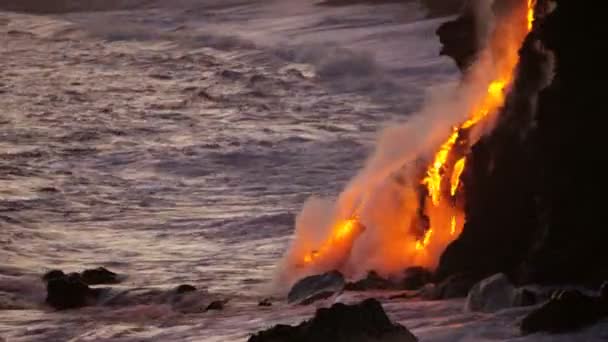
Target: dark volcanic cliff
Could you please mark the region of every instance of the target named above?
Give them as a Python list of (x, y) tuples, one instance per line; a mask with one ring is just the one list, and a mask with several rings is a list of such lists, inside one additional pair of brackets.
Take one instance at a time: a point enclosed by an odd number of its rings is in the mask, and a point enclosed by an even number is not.
[[(442, 256), (438, 270), (439, 278), (458, 273), (467, 273), (480, 277), (497, 272), (507, 272), (517, 282), (596, 284), (608, 278), (608, 250), (605, 246), (605, 223), (602, 209), (605, 184), (602, 168), (606, 160), (603, 126), (600, 118), (605, 111), (601, 95), (603, 91), (603, 65), (599, 44), (601, 40), (600, 18), (592, 18), (594, 10), (585, 2), (558, 0), (553, 4), (543, 0), (537, 3), (538, 15), (533, 32), (529, 35), (520, 52), (520, 63), (515, 82), (496, 128), (492, 134), (481, 139), (472, 149), (463, 179), (465, 185), (467, 221), (461, 236), (448, 247)], [(445, 47), (460, 66), (470, 63), (474, 30), (468, 25), (444, 24), (438, 32)], [(554, 59), (553, 79), (548, 86), (542, 84), (547, 75), (546, 66), (551, 64)], [(466, 14), (457, 20), (473, 23)], [(451, 31), (462, 27), (460, 32)]]

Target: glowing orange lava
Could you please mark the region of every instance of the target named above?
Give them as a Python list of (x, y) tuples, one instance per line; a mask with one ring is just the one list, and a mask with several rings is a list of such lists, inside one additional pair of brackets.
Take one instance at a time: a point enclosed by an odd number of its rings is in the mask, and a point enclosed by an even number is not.
[(450, 230), (450, 235), (454, 235), (456, 232), (456, 226), (457, 222), (456, 221), (456, 217), (454, 216), (453, 215), (451, 219)]
[(305, 264), (309, 264), (332, 249), (338, 245), (343, 243), (347, 240), (351, 238), (355, 231), (357, 226), (359, 226), (358, 220), (355, 218), (351, 218), (351, 219), (343, 221), (336, 225), (332, 230), (332, 234), (328, 240), (317, 250), (309, 253), (304, 256), (303, 260)]
[(432, 236), (433, 230), (434, 229), (429, 229), (421, 240), (417, 241), (415, 246), (416, 250), (423, 250), (426, 248), (430, 241)]
[[(526, 35), (532, 29), (535, 15), (534, 10), (536, 0), (527, 0), (527, 7), (524, 12), (522, 7), (517, 8), (511, 17), (500, 23), (490, 39), (493, 67), (486, 72), (491, 75), (484, 92), (471, 107), (466, 120), (461, 125), (453, 127), (449, 136), (434, 155), (421, 182), (426, 188), (431, 206), (422, 206), (430, 222), (423, 235), (411, 240), (416, 242), (408, 246), (408, 253), (412, 250), (420, 255), (428, 255), (432, 253), (420, 253), (428, 248), (434, 253), (441, 252), (456, 236), (464, 222), (461, 209), (456, 207), (454, 196), (458, 193), (460, 178), (466, 166), (466, 151), (459, 150), (459, 155), (453, 155), (456, 143), (468, 149), (472, 143), (462, 131), (474, 129), (478, 124), (494, 114), (503, 106), (507, 87), (512, 83), (519, 57), (518, 51)], [(296, 257), (305, 264), (310, 264), (324, 258), (331, 258), (332, 251), (342, 249), (349, 250), (365, 227), (359, 222), (359, 216), (355, 214), (347, 219), (339, 220), (329, 229), (328, 236), (317, 250)], [(422, 262), (424, 266), (432, 266), (433, 261), (429, 259), (417, 259), (412, 262)], [(408, 222), (411, 217), (401, 217), (401, 221)], [(356, 207), (355, 213), (359, 213), (360, 207)], [(385, 229), (383, 226), (374, 229)], [(451, 174), (445, 174), (451, 169)]]
[(428, 169), (426, 177), (423, 179), (422, 183), (426, 185), (432, 201), (435, 206), (439, 205), (441, 194), (441, 187), (443, 175), (443, 169), (449, 154), (457, 140), (459, 136), (459, 132), (456, 128), (449, 138), (440, 148), (435, 156), (435, 160)]
[(452, 196), (455, 196), (457, 192), (459, 185), (460, 181), (460, 177), (464, 169), (466, 162), (466, 157), (463, 157), (455, 163), (451, 179), (451, 187), (450, 192)]
[(534, 8), (536, 3), (536, 0), (528, 0), (527, 22), (528, 23), (527, 26), (528, 31), (531, 31), (533, 27), (533, 23), (535, 18)]

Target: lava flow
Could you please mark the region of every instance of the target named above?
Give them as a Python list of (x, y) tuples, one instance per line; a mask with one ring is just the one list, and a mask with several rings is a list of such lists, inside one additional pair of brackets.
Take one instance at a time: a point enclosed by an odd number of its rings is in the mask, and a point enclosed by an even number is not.
[[(404, 228), (401, 233), (411, 235), (405, 243), (393, 243), (394, 235), (386, 239), (377, 239), (389, 243), (377, 246), (376, 250), (382, 250), (383, 254), (410, 259), (402, 261), (402, 266), (420, 265), (434, 268), (439, 253), (458, 236), (464, 223), (464, 214), (458, 201), (461, 178), (466, 166), (468, 149), (475, 143), (470, 137), (472, 132), (495, 115), (505, 102), (507, 87), (512, 83), (518, 61), (518, 51), (524, 39), (533, 27), (535, 0), (523, 0), (522, 7), (513, 9), (511, 14), (497, 23), (487, 45), (490, 58), (490, 70), (486, 70), (488, 63), (479, 63), (478, 67), (482, 74), (492, 76), (483, 80), (485, 91), (481, 92), (470, 105), (466, 120), (459, 125), (453, 127), (447, 139), (440, 145), (431, 162), (418, 183), (423, 186), (424, 190), (419, 197), (416, 211), (401, 212), (400, 217), (387, 221)], [(381, 232), (390, 228), (381, 225), (377, 222), (368, 222), (362, 219), (362, 213), (367, 209), (357, 205), (348, 219), (334, 220), (327, 237), (314, 251), (294, 256), (298, 265), (312, 265), (334, 256), (337, 250), (342, 250), (338, 267), (347, 259), (358, 237), (367, 229), (366, 224)], [(385, 249), (402, 248), (402, 250), (386, 254)], [(362, 193), (374, 191), (379, 189), (364, 189)], [(428, 257), (431, 246), (434, 255)], [(420, 222), (415, 225), (408, 222)]]

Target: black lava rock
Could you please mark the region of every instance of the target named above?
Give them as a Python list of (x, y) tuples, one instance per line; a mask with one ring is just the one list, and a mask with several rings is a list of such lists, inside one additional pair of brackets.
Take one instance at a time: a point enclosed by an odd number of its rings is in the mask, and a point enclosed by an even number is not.
[(343, 275), (337, 271), (333, 271), (320, 275), (316, 275), (307, 277), (297, 282), (289, 292), (287, 298), (289, 303), (300, 303), (302, 302), (311, 303), (315, 300), (321, 299), (330, 296), (343, 290), (345, 282)]
[(61, 270), (51, 270), (43, 275), (42, 280), (46, 282), (50, 281), (52, 279), (62, 278), (66, 276), (66, 274)]
[(551, 300), (524, 318), (521, 323), (521, 331), (526, 334), (539, 332), (562, 333), (579, 330), (587, 326), (591, 325), (608, 316), (608, 303), (600, 297), (593, 297), (587, 296), (577, 291), (561, 291), (553, 296)]
[(389, 280), (384, 278), (379, 275), (374, 271), (370, 271), (365, 278), (355, 282), (350, 282), (345, 285), (345, 290), (352, 291), (358, 291), (390, 289), (396, 288), (397, 284)]
[(186, 284), (182, 284), (184, 285), (179, 285), (175, 290), (176, 293), (178, 294), (182, 294), (191, 292), (195, 292), (197, 290), (194, 286)]
[(227, 301), (217, 300), (216, 301), (212, 301), (205, 309), (204, 312), (213, 310), (215, 311), (219, 311), (224, 309), (226, 302)]
[(100, 267), (95, 269), (88, 269), (82, 272), (81, 277), (83, 282), (89, 285), (112, 284), (116, 284), (120, 282), (120, 280), (117, 274), (108, 270), (104, 267)]
[(329, 308), (319, 309), (311, 320), (304, 322), (297, 326), (278, 325), (268, 330), (257, 333), (249, 338), (248, 342), (302, 342), (317, 341), (350, 342), (377, 340), (389, 340), (409, 342), (417, 341), (416, 337), (403, 326), (392, 323), (377, 300), (373, 299), (368, 299), (358, 304), (350, 305), (338, 303)]
[(268, 298), (266, 298), (262, 300), (258, 303), (258, 306), (264, 307), (268, 307), (272, 306), (272, 303), (270, 299)]
[(52, 278), (47, 282), (47, 294), (46, 303), (59, 310), (78, 308), (89, 305), (95, 301), (98, 296), (99, 292), (90, 288), (87, 284), (83, 282), (80, 276), (76, 273), (65, 276)]
[(408, 267), (404, 272), (404, 276), (402, 281), (401, 281), (403, 289), (408, 290), (416, 290), (422, 287), (428, 283), (432, 281), (433, 273), (427, 269), (423, 267)]

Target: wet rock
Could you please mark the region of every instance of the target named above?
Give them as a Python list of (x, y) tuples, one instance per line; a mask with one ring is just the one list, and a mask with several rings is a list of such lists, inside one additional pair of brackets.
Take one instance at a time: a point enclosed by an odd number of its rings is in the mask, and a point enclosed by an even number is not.
[(329, 290), (331, 291), (327, 291), (319, 292), (313, 295), (306, 298), (298, 303), (300, 305), (308, 305), (320, 300), (328, 299), (329, 298), (336, 294), (336, 293), (337, 292)]
[(258, 306), (264, 307), (268, 307), (272, 306), (272, 303), (270, 299), (268, 298), (266, 298), (262, 300), (258, 303)]
[(306, 302), (311, 303), (311, 300), (316, 298), (316, 300), (323, 298), (327, 292), (333, 294), (343, 291), (345, 284), (344, 276), (339, 271), (332, 271), (321, 275), (316, 275), (307, 277), (297, 282), (289, 292), (287, 297), (288, 303), (295, 303)]
[(453, 20), (444, 23), (437, 29), (436, 33), (442, 45), (440, 54), (451, 57), (454, 60), (461, 71), (466, 69), (472, 64), (479, 49), (477, 42), (477, 29), (476, 25), (477, 21), (473, 8), (466, 8), (459, 17)]
[(587, 326), (591, 325), (608, 316), (608, 303), (600, 297), (593, 297), (587, 296), (576, 290), (570, 290), (568, 291), (561, 291), (556, 294), (545, 304), (536, 310), (532, 312), (522, 320), (520, 328), (522, 332), (526, 334), (539, 332), (562, 333), (579, 330)]
[(62, 278), (66, 276), (66, 274), (61, 270), (52, 270), (50, 271), (49, 271), (43, 275), (42, 280), (46, 282), (50, 281), (51, 279)]
[(603, 300), (608, 301), (608, 281), (602, 284), (600, 288), (600, 296)]
[(516, 290), (515, 296), (513, 304), (515, 306), (529, 306), (537, 304), (539, 301), (539, 294), (536, 293), (528, 289), (522, 288)]
[(501, 309), (510, 307), (514, 305), (516, 293), (516, 289), (506, 276), (505, 274), (499, 273), (485, 279), (476, 284), (469, 292), (465, 306), (465, 311), (476, 311), (493, 312)]
[(182, 284), (184, 285), (179, 285), (175, 290), (176, 293), (178, 294), (182, 294), (191, 292), (195, 292), (197, 290), (196, 287), (193, 286), (188, 284)]
[(434, 290), (433, 299), (444, 299), (459, 298), (466, 297), (471, 289), (474, 285), (476, 281), (474, 277), (466, 274), (456, 274), (451, 276), (450, 276), (435, 286)]
[(81, 278), (77, 273), (74, 273), (61, 277), (50, 278), (47, 284), (47, 294), (46, 303), (56, 309), (61, 310), (77, 308), (83, 307), (94, 303), (99, 294), (99, 290), (90, 289), (87, 284), (83, 282)]
[(387, 279), (383, 278), (374, 271), (370, 271), (365, 278), (355, 282), (350, 282), (346, 284), (344, 289), (350, 291), (360, 291), (373, 290), (392, 289), (397, 287), (397, 284)]
[(417, 341), (416, 337), (403, 326), (392, 323), (384, 311), (381, 304), (375, 299), (368, 299), (358, 304), (348, 305), (340, 303), (335, 304), (329, 308), (320, 308), (312, 319), (297, 326), (278, 325), (265, 331), (260, 332), (250, 337), (248, 342), (297, 342), (320, 341), (350, 342), (367, 341), (397, 341), (410, 342)]
[(83, 271), (81, 275), (82, 281), (89, 285), (111, 284), (115, 284), (120, 283), (119, 276), (115, 273), (110, 271), (103, 267), (100, 267), (95, 269), (90, 269)]
[(432, 272), (427, 269), (423, 267), (415, 266), (417, 267), (411, 267), (405, 270), (403, 280), (401, 281), (403, 289), (408, 290), (416, 290), (421, 288), (432, 280)]
[(206, 307), (204, 311), (206, 312), (209, 311), (219, 311), (223, 310), (227, 301), (223, 300), (217, 300), (213, 301)]

